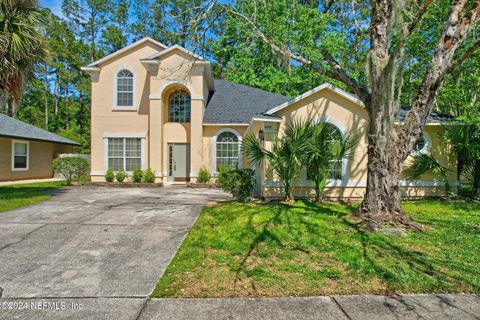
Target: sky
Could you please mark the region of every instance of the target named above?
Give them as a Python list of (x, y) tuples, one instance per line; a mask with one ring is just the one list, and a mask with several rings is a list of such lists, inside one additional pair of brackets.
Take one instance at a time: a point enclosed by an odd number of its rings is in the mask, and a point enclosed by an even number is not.
[(62, 16), (61, 6), (63, 0), (40, 0), (40, 6), (43, 7), (49, 8), (54, 14), (58, 16)]

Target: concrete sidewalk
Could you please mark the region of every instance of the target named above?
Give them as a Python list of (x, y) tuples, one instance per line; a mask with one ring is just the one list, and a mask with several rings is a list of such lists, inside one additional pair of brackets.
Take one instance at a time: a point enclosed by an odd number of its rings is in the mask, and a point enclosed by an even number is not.
[(463, 320), (480, 319), (480, 295), (404, 295), (392, 297), (371, 296), (347, 296), (288, 298), (263, 298), (205, 299), (151, 299), (139, 297), (111, 298), (66, 298), (0, 299), (0, 319), (114, 319), (118, 320), (153, 319), (206, 319), (210, 320), (221, 319), (270, 319), (274, 320), (291, 319), (366, 319), (370, 320), (383, 319), (456, 319)]

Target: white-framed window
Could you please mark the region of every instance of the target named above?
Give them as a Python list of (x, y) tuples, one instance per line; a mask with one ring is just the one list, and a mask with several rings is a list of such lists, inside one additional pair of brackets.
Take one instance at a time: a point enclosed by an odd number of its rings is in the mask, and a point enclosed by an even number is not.
[(422, 135), (414, 146), (413, 150), (411, 152), (412, 155), (428, 154), (429, 151), (432, 145), (431, 137), (427, 132), (423, 132), (423, 134)]
[(27, 141), (12, 140), (12, 148), (11, 171), (25, 171), (29, 170), (29, 142)]
[(131, 71), (126, 69), (122, 69), (117, 73), (116, 82), (116, 107), (124, 108), (127, 107), (134, 107), (133, 99), (134, 101), (134, 77)]
[[(338, 160), (330, 160), (328, 167), (328, 180), (343, 180), (344, 176), (344, 159), (340, 159)], [(336, 141), (342, 140), (343, 138), (342, 132), (340, 130), (335, 124), (331, 123), (331, 119), (330, 121), (324, 123), (326, 125), (332, 128), (332, 133), (327, 143), (327, 145), (331, 139), (331, 143), (334, 143)], [(307, 175), (307, 180), (312, 180), (307, 167), (306, 177)]]
[(142, 167), (143, 152), (142, 147), (142, 138), (123, 138), (111, 137), (107, 139), (107, 168), (111, 168), (115, 171), (119, 171), (122, 170), (127, 172), (131, 172), (137, 167)]
[(231, 168), (235, 168), (240, 165), (240, 140), (237, 135), (233, 132), (229, 131), (225, 131), (217, 135), (215, 143), (216, 143), (216, 155), (215, 153), (216, 161), (216, 170), (218, 173), (218, 170), (221, 165), (225, 165)]
[(190, 123), (191, 113), (191, 102), (190, 95), (186, 91), (182, 90), (176, 90), (170, 94), (168, 101), (168, 121), (171, 122), (186, 123)]

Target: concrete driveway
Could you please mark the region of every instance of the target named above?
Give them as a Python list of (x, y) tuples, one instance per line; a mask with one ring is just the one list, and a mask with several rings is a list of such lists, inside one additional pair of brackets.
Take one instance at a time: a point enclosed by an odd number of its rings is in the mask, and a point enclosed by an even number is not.
[(75, 187), (56, 192), (52, 200), (36, 205), (16, 210), (0, 213), (0, 289), (3, 298), (49, 298), (74, 297), (131, 298), (148, 297), (204, 205), (209, 202), (229, 199), (222, 191), (210, 189), (192, 189), (184, 187), (149, 188), (110, 188)]

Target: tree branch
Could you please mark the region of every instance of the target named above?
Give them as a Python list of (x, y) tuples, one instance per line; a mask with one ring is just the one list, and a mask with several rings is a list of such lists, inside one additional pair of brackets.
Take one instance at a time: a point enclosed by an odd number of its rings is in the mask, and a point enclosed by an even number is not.
[(461, 64), (473, 54), (476, 50), (480, 48), (480, 40), (471, 45), (460, 57), (456, 58), (458, 59), (453, 60), (446, 73), (448, 74), (452, 72)]
[(285, 48), (282, 48), (269, 39), (257, 26), (252, 20), (243, 14), (228, 8), (224, 11), (239, 17), (244, 20), (264, 43), (268, 45), (271, 49), (282, 56), (286, 56), (301, 63), (326, 76), (339, 81), (343, 83), (353, 90), (364, 103), (368, 102), (369, 98), (369, 94), (367, 90), (360, 85), (357, 81), (350, 77), (328, 52), (322, 49), (321, 53), (325, 60), (330, 66), (332, 70), (328, 70), (317, 64), (315, 64), (301, 55), (296, 54)]
[(456, 51), (464, 42), (468, 34), (473, 28), (479, 18), (480, 8), (480, 0), (476, 0), (471, 10), (464, 14), (464, 11), (468, 0), (455, 0), (454, 5), (450, 13), (446, 27), (438, 41), (434, 53), (422, 82), (415, 100), (398, 137), (397, 143), (402, 151), (401, 158), (405, 159), (420, 135), (429, 115), (431, 114), (437, 94), (445, 75), (463, 61), (462, 58), (467, 58), (469, 54), (476, 50), (477, 44), (475, 44), (470, 48), (457, 60), (452, 60)]

